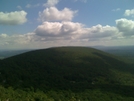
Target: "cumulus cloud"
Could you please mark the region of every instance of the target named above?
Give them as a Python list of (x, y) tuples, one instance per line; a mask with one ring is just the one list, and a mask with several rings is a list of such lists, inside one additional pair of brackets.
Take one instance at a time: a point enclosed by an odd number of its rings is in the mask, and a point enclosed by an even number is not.
[(14, 44), (21, 45), (28, 44), (28, 43), (33, 41), (34, 39), (34, 33), (29, 33), (25, 34), (21, 34), (15, 35), (10, 35), (10, 36), (6, 34), (0, 34), (0, 45), (16, 45)]
[(86, 28), (86, 34), (81, 37), (92, 39), (95, 39), (106, 38), (110, 37), (111, 38), (117, 34), (118, 32), (118, 31), (116, 27), (108, 26), (110, 25), (103, 26), (99, 24), (99, 25), (94, 26), (90, 28)]
[(27, 20), (26, 15), (28, 14), (24, 11), (17, 11), (8, 13), (0, 12), (0, 24), (3, 25), (17, 25), (25, 23)]
[(37, 35), (42, 36), (47, 36), (54, 35), (58, 35), (60, 33), (60, 29), (62, 25), (61, 23), (57, 22), (45, 22), (41, 25), (39, 25), (35, 31)]
[(56, 39), (60, 40), (61, 37), (61, 39), (72, 40), (86, 40), (106, 38), (111, 38), (116, 36), (118, 32), (117, 28), (115, 27), (110, 26), (106, 25), (107, 26), (97, 25), (90, 28), (86, 28), (83, 24), (79, 23), (76, 23), (68, 21), (64, 21), (62, 22), (45, 22), (41, 25), (40, 25), (36, 28), (35, 32), (37, 36), (44, 37), (46, 39), (54, 39), (52, 40)]
[(58, 5), (59, 0), (48, 0), (47, 3), (43, 4), (43, 6), (48, 7), (52, 7), (56, 5), (57, 3)]
[(134, 21), (132, 20), (130, 20), (123, 18), (116, 20), (116, 24), (119, 31), (125, 36), (130, 36), (134, 35)]
[(76, 35), (81, 34), (83, 29), (84, 25), (80, 23), (68, 22), (62, 22), (61, 33), (67, 34)]
[(124, 16), (130, 16), (134, 17), (134, 9), (128, 10), (130, 9), (126, 10), (125, 11)]
[(21, 34), (7, 35), (9, 34), (0, 34), (0, 47), (3, 49), (24, 49), (33, 48), (37, 48), (42, 43), (41, 40), (39, 44), (37, 41), (36, 41), (38, 37), (39, 36), (34, 35), (36, 34), (32, 32), (31, 33)]
[[(91, 45), (98, 45), (98, 44), (102, 45), (106, 43), (110, 45), (114, 45), (120, 42), (121, 43), (126, 42), (127, 39), (127, 43), (124, 44), (130, 44), (128, 43), (134, 42), (132, 38), (127, 38), (123, 36), (126, 36), (124, 32), (125, 32), (127, 33), (131, 30), (132, 32), (133, 28), (131, 27), (130, 29), (126, 28), (125, 23), (131, 23), (127, 25), (132, 26), (134, 23), (134, 22), (126, 19), (119, 19), (117, 20), (116, 21), (117, 27), (106, 25), (107, 26), (103, 26), (99, 24), (95, 26), (91, 27), (87, 27), (84, 25), (80, 23), (68, 21), (56, 22), (48, 22), (46, 21), (37, 27), (34, 32), (25, 34), (15, 35), (0, 34), (0, 46), (6, 47), (6, 46), (10, 47), (8, 46), (16, 47), (16, 46), (21, 48), (22, 46), (29, 47), (29, 45), (33, 48), (35, 48), (40, 47), (38, 48), (45, 47), (57, 46), (68, 45)], [(127, 31), (125, 30), (123, 29), (128, 29)], [(133, 35), (131, 34), (133, 36), (134, 36), (134, 33)], [(119, 43), (118, 45), (120, 45)]]
[(62, 20), (67, 21), (71, 21), (74, 16), (77, 12), (78, 11), (73, 11), (68, 8), (65, 8), (62, 10), (61, 11), (59, 10), (55, 7), (49, 7), (51, 8), (46, 8), (43, 12), (39, 12), (39, 16), (38, 20), (43, 21), (41, 22), (48, 21), (64, 21)]
[(78, 34), (81, 32), (78, 33), (79, 29), (80, 31), (83, 25), (79, 23), (67, 22), (44, 22), (43, 24), (38, 26), (35, 31), (36, 34), (40, 36), (50, 36), (48, 37), (52, 36), (50, 37), (55, 37), (64, 36), (62, 35), (66, 36), (72, 34)]
[(22, 44), (26, 44), (33, 41), (34, 39), (34, 37), (35, 33), (27, 33), (27, 34), (13, 35), (12, 37), (16, 39), (14, 40), (16, 44), (17, 43)]

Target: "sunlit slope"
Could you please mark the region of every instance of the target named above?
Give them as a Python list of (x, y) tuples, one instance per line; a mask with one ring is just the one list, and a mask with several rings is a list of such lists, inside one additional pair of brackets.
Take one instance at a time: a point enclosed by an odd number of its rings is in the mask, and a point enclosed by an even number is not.
[(11, 86), (19, 88), (33, 87), (36, 88), (43, 90), (52, 89), (70, 89), (74, 90), (79, 89), (84, 89), (91, 88), (95, 85), (129, 85), (133, 86), (134, 84), (134, 72), (133, 67), (123, 61), (122, 61), (114, 56), (109, 54), (92, 48), (78, 47), (57, 47), (59, 48), (54, 48), (44, 49), (33, 51), (25, 53), (2, 60), (0, 66), (0, 83), (5, 86)]

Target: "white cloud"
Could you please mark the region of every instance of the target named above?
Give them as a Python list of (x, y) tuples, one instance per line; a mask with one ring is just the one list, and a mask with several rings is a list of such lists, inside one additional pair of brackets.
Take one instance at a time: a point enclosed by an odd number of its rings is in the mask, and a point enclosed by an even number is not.
[(41, 5), (39, 3), (34, 5), (28, 4), (27, 3), (26, 8), (32, 8), (39, 7)]
[(10, 35), (10, 36), (6, 34), (0, 34), (0, 46), (3, 45), (19, 45), (17, 46), (22, 45), (24, 45), (29, 43), (33, 41), (34, 39), (34, 33), (28, 33), (26, 34), (22, 34), (14, 35)]
[(26, 44), (33, 41), (34, 39), (34, 34), (36, 33), (26, 33), (28, 34), (24, 34), (20, 35), (22, 34), (18, 35), (13, 35), (12, 37), (15, 39), (14, 42), (20, 44)]
[(0, 12), (0, 24), (3, 25), (16, 25), (25, 23), (27, 20), (26, 15), (28, 14), (24, 11), (16, 11), (14, 12), (6, 13)]
[(107, 38), (113, 39), (112, 38), (118, 35), (118, 31), (116, 27), (112, 27), (107, 25), (108, 26), (97, 25), (90, 28), (85, 28), (85, 26), (83, 24), (79, 23), (69, 22), (71, 21), (65, 22), (66, 21), (62, 22), (45, 22), (41, 25), (38, 26), (35, 31), (36, 35), (41, 36), (39, 37), (44, 37), (46, 39), (51, 39), (55, 40), (56, 38), (56, 41), (58, 36), (58, 40), (62, 39), (69, 40), (87, 40), (85, 39), (89, 40), (94, 39), (92, 40), (96, 39)]
[(48, 21), (71, 21), (74, 16), (77, 12), (78, 11), (73, 11), (68, 8), (65, 8), (62, 10), (61, 11), (59, 10), (55, 7), (49, 7), (51, 8), (46, 8), (43, 12), (39, 12), (39, 16), (38, 20), (43, 21), (41, 22)]
[(43, 6), (48, 7), (52, 7), (56, 5), (57, 3), (58, 5), (59, 0), (48, 0), (47, 3), (43, 4)]
[[(21, 47), (30, 48), (40, 48), (56, 46), (60, 46), (76, 45), (74, 46), (80, 45), (84, 46), (93, 45), (123, 45), (132, 44), (132, 42), (134, 42), (133, 38), (134, 34), (133, 33), (132, 37), (127, 38), (124, 36), (126, 36), (124, 32), (128, 33), (132, 31), (134, 29), (132, 28), (128, 29), (125, 25), (133, 26), (134, 22), (126, 19), (119, 19), (117, 20), (116, 21), (117, 27), (106, 25), (107, 26), (103, 26), (99, 24), (95, 26), (89, 28), (80, 23), (70, 22), (72, 21), (53, 22), (47, 22), (47, 21), (43, 23), (36, 28), (34, 32), (30, 33), (17, 35), (13, 35), (1, 34), (0, 37), (0, 47), (8, 47), (12, 48), (14, 47), (23, 48)], [(127, 32), (126, 30), (124, 31), (123, 29), (127, 29)], [(131, 24), (126, 24), (129, 23)]]
[(134, 9), (128, 10), (130, 9), (126, 10), (125, 11), (124, 16), (130, 16), (134, 17)]
[(43, 24), (38, 26), (35, 31), (36, 35), (40, 36), (44, 37), (42, 36), (47, 37), (64, 37), (62, 36), (67, 37), (72, 37), (74, 35), (78, 35), (82, 32), (80, 31), (83, 25), (79, 23), (67, 22), (60, 22), (62, 23), (58, 22), (44, 22)]
[[(87, 27), (81, 23), (75, 22), (71, 22), (77, 11), (74, 11), (68, 8), (64, 8), (63, 10), (58, 10), (54, 5), (58, 4), (59, 0), (49, 0), (43, 5), (48, 8), (45, 8), (43, 12), (39, 12), (39, 16), (38, 20), (42, 21), (43, 22), (40, 26), (39, 24), (36, 29), (31, 33), (15, 35), (0, 34), (0, 47), (3, 46), (3, 47), (8, 46), (20, 47), (24, 45), (25, 46), (29, 47), (29, 45), (35, 48), (40, 47), (60, 46), (61, 45), (91, 45), (89, 44), (96, 45), (101, 44), (105, 45), (106, 43), (110, 45), (111, 44), (113, 43), (113, 45), (117, 43), (118, 43), (119, 39), (121, 43), (126, 42), (126, 40), (129, 40), (128, 43), (129, 44), (134, 41), (134, 40), (131, 39), (134, 37), (134, 21), (123, 18), (116, 20), (116, 27), (107, 25), (103, 26), (99, 24), (95, 26), (90, 27)], [(17, 11), (13, 12), (7, 13), (0, 12), (0, 24), (7, 25), (13, 25), (22, 24), (26, 22), (27, 21), (26, 17), (27, 13), (24, 11)], [(124, 14), (125, 16), (129, 16), (133, 15), (133, 10), (126, 10)], [(26, 5), (27, 8), (31, 8), (40, 6), (40, 4), (33, 5), (29, 4)], [(87, 0), (74, 0), (77, 1), (87, 2)], [(112, 10), (114, 11), (118, 11), (121, 9), (119, 8)], [(22, 9), (21, 6), (17, 6), (18, 9)]]
[[(41, 25), (38, 26), (35, 31), (36, 37), (36, 41), (39, 42), (43, 43), (44, 41), (44, 44), (47, 43), (47, 45), (53, 46), (72, 45), (87, 45), (103, 45), (107, 44), (112, 45), (119, 45), (124, 42), (125, 38), (124, 39), (121, 33), (120, 33), (116, 27), (107, 25), (106, 26), (98, 25), (94, 26), (89, 28), (80, 23), (76, 23), (68, 21), (65, 21), (61, 22), (45, 22)], [(125, 44), (132, 42), (132, 40), (125, 39), (129, 41)], [(38, 35), (38, 39), (37, 37)], [(120, 42), (122, 43), (119, 43)]]
[(116, 24), (119, 31), (125, 36), (130, 36), (134, 35), (134, 21), (132, 20), (130, 20), (123, 18), (116, 20)]
[(3, 49), (26, 49), (35, 48), (39, 48), (37, 47), (41, 45), (39, 44), (42, 44), (41, 40), (40, 43), (38, 41), (40, 40), (36, 41), (38, 37), (39, 36), (35, 36), (35, 33), (31, 32), (33, 33), (22, 34), (10, 35), (4, 34), (0, 34), (0, 48)]
[(54, 35), (52, 36), (57, 35), (61, 32), (60, 31), (62, 24), (58, 22), (45, 22), (41, 25), (39, 25), (35, 31), (37, 35), (42, 36), (49, 36)]
[(94, 26), (90, 28), (86, 28), (86, 34), (81, 37), (86, 38), (93, 39), (91, 38), (96, 39), (105, 38), (109, 38), (110, 37), (111, 38), (116, 35), (117, 35), (118, 31), (116, 28), (117, 27), (113, 27), (108, 25), (104, 26), (100, 25), (95, 25), (97, 26)]
[(7, 38), (9, 36), (6, 34), (0, 34), (0, 38)]
[(116, 12), (122, 10), (119, 8), (111, 10), (114, 11)]
[(76, 35), (81, 34), (83, 29), (84, 25), (80, 23), (68, 22), (62, 22), (61, 33), (67, 34)]
[(21, 10), (22, 8), (22, 7), (18, 5), (17, 8)]

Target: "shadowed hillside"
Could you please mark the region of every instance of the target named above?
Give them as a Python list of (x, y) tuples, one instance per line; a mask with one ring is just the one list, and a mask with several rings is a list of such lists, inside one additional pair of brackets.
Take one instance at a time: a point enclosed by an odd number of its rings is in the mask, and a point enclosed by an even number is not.
[[(23, 89), (27, 88), (32, 89), (38, 89), (43, 91), (47, 91), (54, 90), (54, 91), (65, 90), (67, 91), (70, 90), (74, 92), (81, 92), (86, 90), (87, 89), (101, 89), (101, 92), (110, 92), (123, 95), (132, 97), (132, 96), (134, 92), (132, 92), (128, 95), (121, 91), (129, 91), (133, 89), (134, 89), (134, 70), (132, 66), (133, 65), (126, 64), (125, 62), (118, 58), (110, 54), (92, 48), (78, 47), (61, 47), (57, 48), (52, 48), (33, 51), (14, 56), (0, 61), (0, 84), (4, 86), (4, 87), (8, 87), (10, 86), (16, 89)], [(115, 90), (118, 88), (118, 91)]]
[(86, 85), (91, 85), (92, 83), (99, 84), (103, 84), (101, 83), (108, 84), (112, 83), (119, 84), (128, 84), (118, 79), (118, 73), (123, 74), (120, 76), (122, 76), (129, 72), (132, 73), (134, 72), (131, 69), (128, 64), (126, 64), (118, 59), (111, 55), (95, 49), (90, 48), (74, 47), (63, 47), (59, 48), (52, 48), (43, 50), (39, 50), (28, 52), (23, 54), (8, 58), (3, 60), (1, 66), (1, 70), (2, 76), (1, 81), (5, 80), (4, 85), (8, 85), (24, 87), (28, 87), (32, 86), (35, 87), (39, 87), (40, 89), (45, 88), (51, 88), (51, 87), (63, 89), (69, 89), (67, 88), (74, 89), (70, 87), (76, 86), (76, 85), (81, 87), (81, 85), (86, 84), (81, 88), (85, 87), (83, 88), (90, 87)]

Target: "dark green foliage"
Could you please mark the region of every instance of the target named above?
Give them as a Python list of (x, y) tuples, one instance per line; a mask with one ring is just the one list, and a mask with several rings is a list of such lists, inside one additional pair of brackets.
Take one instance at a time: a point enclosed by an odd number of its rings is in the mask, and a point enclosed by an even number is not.
[(91, 89), (87, 89), (81, 92), (73, 92), (68, 90), (56, 91), (53, 90), (45, 92), (45, 93), (39, 90), (34, 91), (30, 90), (13, 89), (12, 87), (5, 88), (1, 86), (0, 87), (0, 100), (3, 101), (9, 100), (10, 101), (133, 101), (134, 99), (132, 91), (133, 87), (113, 86), (108, 87), (103, 85), (104, 86), (99, 86), (95, 88)]
[(0, 87), (0, 100), (3, 101), (8, 101), (6, 100), (13, 101), (53, 101), (53, 99), (49, 97), (48, 98), (46, 94), (45, 94), (41, 91), (34, 91), (36, 92), (30, 91), (23, 91), (25, 90), (16, 89), (16, 90), (11, 87), (5, 88), (1, 86)]
[[(114, 56), (104, 52), (94, 49), (90, 48), (78, 47), (62, 47), (58, 48), (54, 48), (38, 50), (29, 52), (19, 55), (5, 59), (0, 61), (0, 84), (5, 87), (12, 87), (15, 94), (19, 88), (22, 92), (30, 94), (32, 92), (36, 93), (36, 91), (41, 91), (43, 95), (53, 99), (56, 101), (78, 101), (80, 98), (80, 101), (117, 101), (124, 101), (121, 99), (126, 99), (128, 101), (132, 101), (129, 99), (134, 99), (132, 95), (134, 95), (134, 68), (132, 64), (131, 65)], [(34, 101), (42, 101), (38, 96), (36, 97), (33, 93)]]

